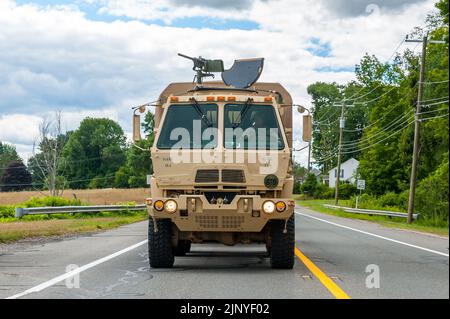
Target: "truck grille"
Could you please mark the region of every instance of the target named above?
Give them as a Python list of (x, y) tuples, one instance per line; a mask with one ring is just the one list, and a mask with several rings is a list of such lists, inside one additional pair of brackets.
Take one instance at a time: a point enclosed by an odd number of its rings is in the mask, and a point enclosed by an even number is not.
[(228, 229), (236, 228), (240, 228), (245, 221), (245, 217), (243, 216), (223, 216), (222, 219), (222, 227)]
[(198, 183), (215, 183), (219, 182), (219, 171), (217, 170), (198, 170), (196, 174), (195, 182)]
[(224, 169), (222, 172), (222, 182), (229, 183), (245, 183), (245, 176), (243, 171), (241, 170), (236, 170)]
[(206, 229), (216, 229), (220, 227), (227, 229), (232, 229), (241, 228), (243, 223), (245, 223), (245, 216), (221, 216), (221, 225), (219, 225), (219, 216), (195, 216), (195, 221), (201, 228)]
[(219, 227), (218, 222), (218, 217), (216, 216), (196, 216), (195, 218), (196, 222), (200, 225), (200, 227), (208, 229), (213, 228), (217, 228)]

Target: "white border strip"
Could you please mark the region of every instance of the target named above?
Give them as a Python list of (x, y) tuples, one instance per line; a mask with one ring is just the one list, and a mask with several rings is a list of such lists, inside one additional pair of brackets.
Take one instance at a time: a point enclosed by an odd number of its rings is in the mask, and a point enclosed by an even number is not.
[(21, 293), (12, 296), (5, 299), (15, 299), (20, 298), (29, 294), (39, 292), (60, 282), (67, 279), (72, 277), (84, 271), (94, 267), (98, 265), (108, 261), (123, 254), (135, 249), (147, 243), (148, 240), (143, 240), (145, 241), (140, 242), (110, 255), (102, 258), (80, 267), (74, 270), (54, 278), (39, 285), (29, 289)]
[(448, 254), (430, 249), (411, 244), (400, 241), (382, 236), (371, 233), (353, 228), (339, 224), (319, 218), (309, 215), (295, 211), (296, 214), (303, 216), (320, 221), (326, 223), (339, 227), (350, 230), (367, 235), (374, 237), (392, 242), (410, 247), (429, 252), (446, 257), (449, 257), (449, 254)]

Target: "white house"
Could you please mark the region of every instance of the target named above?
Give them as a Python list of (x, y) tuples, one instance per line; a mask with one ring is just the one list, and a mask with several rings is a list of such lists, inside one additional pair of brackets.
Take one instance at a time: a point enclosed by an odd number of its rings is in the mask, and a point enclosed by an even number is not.
[[(341, 164), (340, 181), (342, 182), (346, 181), (352, 183), (356, 183), (356, 176), (357, 170), (359, 166), (359, 161), (353, 158), (351, 158), (345, 162)], [(336, 181), (337, 177), (337, 167), (334, 168), (328, 172), (328, 184), (330, 188), (334, 188), (335, 186)]]

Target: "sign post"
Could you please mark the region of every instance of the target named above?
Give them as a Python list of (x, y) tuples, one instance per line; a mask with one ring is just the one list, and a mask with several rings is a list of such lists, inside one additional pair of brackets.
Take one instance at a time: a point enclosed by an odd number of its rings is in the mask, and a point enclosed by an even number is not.
[(356, 199), (356, 210), (358, 207), (359, 198), (361, 195), (363, 190), (365, 190), (365, 180), (357, 180), (357, 189), (360, 191), (359, 194)]

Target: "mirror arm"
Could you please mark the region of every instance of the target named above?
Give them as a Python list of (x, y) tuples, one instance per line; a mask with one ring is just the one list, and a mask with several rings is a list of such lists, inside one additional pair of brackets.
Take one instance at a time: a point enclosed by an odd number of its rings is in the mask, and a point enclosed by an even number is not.
[(143, 148), (134, 143), (132, 143), (133, 146), (142, 151), (146, 151), (150, 152), (151, 151), (150, 148), (148, 149)]

